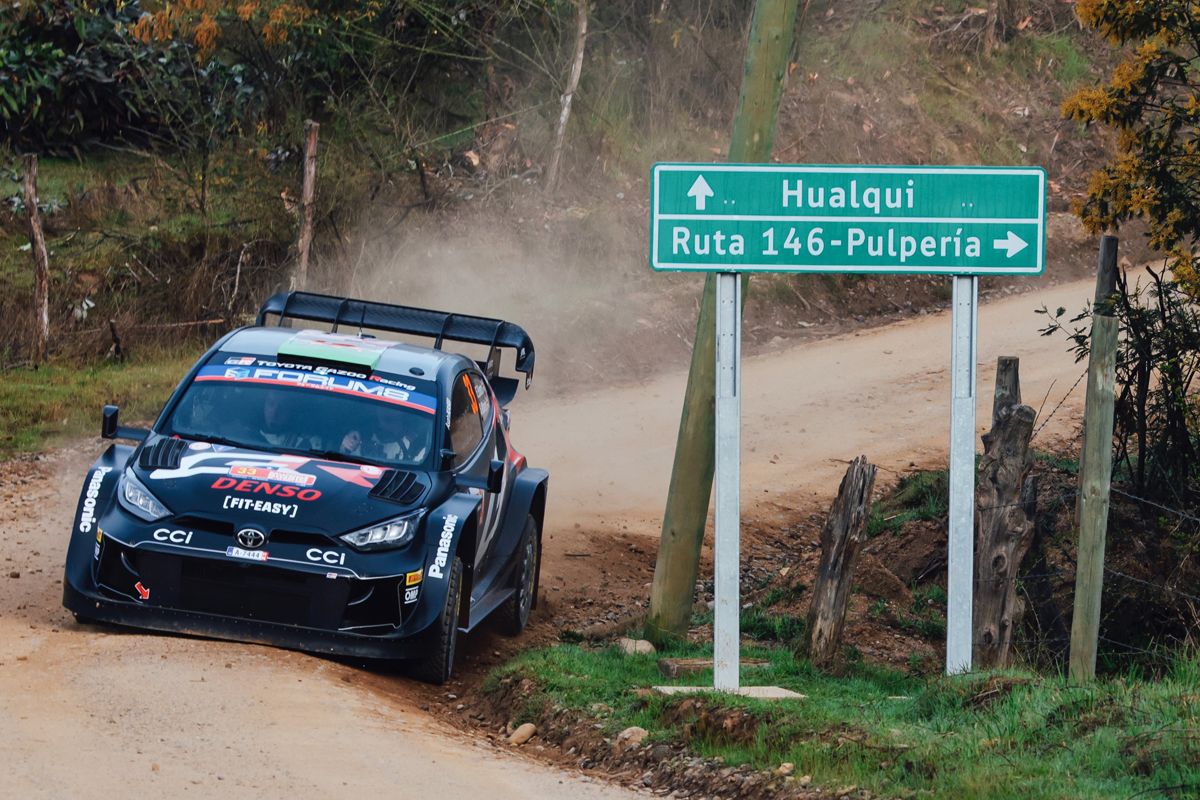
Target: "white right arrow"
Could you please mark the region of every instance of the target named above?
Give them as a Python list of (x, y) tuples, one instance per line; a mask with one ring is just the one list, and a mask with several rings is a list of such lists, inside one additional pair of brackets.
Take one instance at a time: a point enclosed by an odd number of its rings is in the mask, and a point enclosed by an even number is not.
[(704, 211), (706, 207), (706, 199), (715, 195), (713, 191), (705, 179), (703, 175), (699, 175), (696, 179), (687, 193), (687, 196), (695, 199), (696, 211)]
[(1010, 230), (1005, 239), (997, 239), (993, 241), (993, 248), (1000, 250), (1005, 250), (1007, 258), (1011, 258), (1016, 254), (1020, 252), (1028, 246), (1028, 243)]

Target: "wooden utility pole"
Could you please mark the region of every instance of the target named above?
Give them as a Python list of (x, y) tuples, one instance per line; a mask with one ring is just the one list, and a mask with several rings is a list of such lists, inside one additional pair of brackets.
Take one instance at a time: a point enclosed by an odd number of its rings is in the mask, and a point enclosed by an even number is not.
[(556, 129), (554, 143), (542, 190), (548, 193), (555, 191), (558, 180), (558, 176), (567, 125), (569, 120), (573, 98), (579, 83), (584, 56), (588, 18), (588, 0), (577, 0), (577, 24), (573, 58), (567, 84), (561, 98), (560, 114)]
[(1018, 358), (1012, 357), (998, 358), (991, 431), (983, 436), (984, 452), (979, 466), (975, 497), (979, 516), (976, 528), (975, 565), (976, 583), (973, 604), (973, 666), (980, 668), (1007, 666), (1009, 657), (1016, 604), (1016, 583), (1017, 571), (1033, 539), (1037, 481), (1029, 476), (1034, 456), (1030, 445), (1036, 413), (1032, 407), (1021, 404)]
[(1112, 443), (1115, 397), (1115, 369), (1119, 327), (1114, 308), (1117, 274), (1117, 237), (1106, 235), (1101, 240), (1090, 347), (1084, 428), (1085, 446), (1080, 471), (1080, 503), (1076, 577), (1069, 663), (1070, 679), (1080, 682), (1091, 680), (1095, 675), (1103, 582), (1104, 558), (1112, 469)]
[(307, 290), (309, 264), (315, 212), (314, 201), (317, 161), (317, 149), (319, 124), (311, 120), (306, 120), (304, 124), (305, 137), (302, 194), (301, 199), (301, 225), (298, 243), (298, 263), (296, 277), (296, 289)]
[(40, 215), (37, 188), (38, 158), (35, 154), (26, 154), (24, 161), (25, 170), (24, 181), (24, 204), (26, 208), (35, 278), (34, 285), (34, 327), (35, 337), (33, 359), (35, 364), (44, 363), (48, 360), (49, 342), (48, 297), (48, 254)]
[[(713, 482), (715, 450), (714, 406), (715, 372), (715, 274), (709, 273), (705, 279), (656, 565), (645, 634), (659, 644), (686, 633)], [(729, 156), (730, 162), (764, 162), (770, 158), (780, 100), (796, 24), (797, 0), (757, 0), (753, 13), (738, 108), (734, 121)], [(743, 301), (746, 295), (746, 281), (743, 277)]]
[(866, 523), (870, 508), (870, 500), (876, 475), (876, 468), (861, 455), (852, 461), (845, 474), (821, 535), (821, 556), (808, 619), (808, 655), (814, 665), (825, 666), (833, 662), (841, 642), (846, 610), (859, 549), (865, 539)]

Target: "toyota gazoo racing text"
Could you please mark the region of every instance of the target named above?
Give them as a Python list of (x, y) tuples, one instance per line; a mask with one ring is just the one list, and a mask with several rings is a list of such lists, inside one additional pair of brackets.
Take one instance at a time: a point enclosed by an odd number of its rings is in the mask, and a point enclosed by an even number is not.
[[(548, 474), (530, 466), (510, 442), (508, 406), (520, 387), (518, 379), (498, 374), (505, 352), (529, 385), (535, 350), (522, 328), (499, 320), (296, 292), (276, 294), (262, 306), (257, 325), (230, 332), (199, 359), (166, 404), (150, 431), (122, 427), (115, 406), (103, 409), (102, 437), (136, 442), (109, 446), (84, 479), (66, 560), (63, 604), (80, 619), (272, 644), (316, 652), (411, 661), (415, 675), (443, 683), (452, 673), (457, 636), (492, 615), (508, 633), (517, 634), (526, 626), (537, 595)], [(435, 339), (432, 349), (363, 334), (405, 333)], [(451, 351), (449, 343), (467, 343), (487, 352), (482, 362)], [(302, 321), (321, 323), (329, 331), (287, 326)]]

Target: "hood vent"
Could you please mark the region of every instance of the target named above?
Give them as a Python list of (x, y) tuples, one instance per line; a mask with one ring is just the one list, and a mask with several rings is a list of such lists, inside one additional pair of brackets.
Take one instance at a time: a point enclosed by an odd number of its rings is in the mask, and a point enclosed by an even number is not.
[(409, 505), (418, 501), (424, 492), (424, 486), (413, 472), (388, 469), (381, 477), (370, 493), (371, 497), (405, 505)]
[(182, 439), (168, 437), (160, 439), (151, 445), (143, 447), (139, 457), (138, 464), (143, 470), (168, 469), (177, 469), (188, 446), (188, 442)]

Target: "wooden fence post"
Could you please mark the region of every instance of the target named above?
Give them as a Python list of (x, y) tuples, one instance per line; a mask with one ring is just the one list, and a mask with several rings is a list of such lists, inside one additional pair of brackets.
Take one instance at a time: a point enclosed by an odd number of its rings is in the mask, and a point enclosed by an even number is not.
[(1095, 674), (1103, 582), (1104, 556), (1112, 470), (1112, 444), (1115, 392), (1115, 370), (1119, 323), (1114, 315), (1113, 296), (1116, 291), (1118, 238), (1106, 234), (1101, 241), (1090, 348), (1084, 431), (1085, 444), (1080, 471), (1079, 536), (1069, 664), (1070, 679), (1079, 682), (1092, 680)]
[(983, 436), (984, 452), (980, 463), (976, 488), (976, 507), (979, 515), (976, 530), (975, 579), (973, 610), (973, 663), (980, 668), (1006, 666), (1009, 659), (1016, 602), (1016, 573), (1033, 539), (1037, 481), (1028, 476), (1034, 458), (1030, 445), (1036, 413), (1030, 406), (1021, 404), (1018, 358), (1000, 356), (997, 367), (991, 431)]
[(319, 124), (311, 120), (306, 120), (304, 124), (305, 137), (302, 194), (301, 199), (301, 225), (298, 243), (298, 264), (296, 278), (296, 289), (307, 290), (309, 264), (314, 222), (314, 199), (316, 175), (316, 154), (318, 138)]
[(37, 189), (38, 157), (34, 154), (27, 154), (24, 159), (25, 172), (24, 179), (24, 202), (27, 214), (32, 257), (35, 275), (33, 304), (35, 337), (33, 358), (34, 364), (45, 363), (48, 359), (49, 343), (48, 296), (48, 254), (39, 210)]
[(823, 666), (833, 663), (841, 642), (846, 610), (859, 549), (865, 538), (866, 521), (870, 510), (870, 500), (876, 475), (876, 468), (861, 455), (852, 461), (845, 474), (821, 535), (821, 556), (808, 618), (808, 655), (814, 665)]

